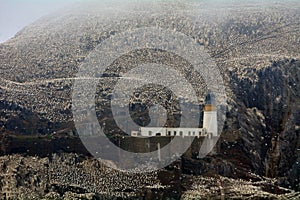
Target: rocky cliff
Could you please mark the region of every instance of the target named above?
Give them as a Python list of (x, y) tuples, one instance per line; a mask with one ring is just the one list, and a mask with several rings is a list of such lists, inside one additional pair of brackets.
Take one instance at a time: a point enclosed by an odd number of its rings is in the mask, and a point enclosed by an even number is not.
[[(196, 176), (206, 174), (211, 175), (218, 174), (236, 179), (241, 178), (248, 180), (260, 180), (264, 177), (273, 178), (275, 185), (299, 191), (300, 139), (300, 91), (299, 18), (300, 3), (272, 4), (221, 4), (216, 7), (202, 2), (188, 4), (183, 2), (176, 4), (124, 4), (120, 5), (106, 4), (79, 5), (43, 18), (20, 31), (14, 38), (0, 45), (0, 121), (1, 145), (1, 153), (9, 152), (5, 141), (6, 135), (23, 136), (31, 136), (67, 133), (72, 135), (75, 130), (73, 122), (71, 108), (72, 87), (79, 67), (93, 50), (106, 39), (129, 29), (147, 26), (157, 26), (164, 29), (171, 29), (188, 35), (204, 48), (215, 61), (221, 72), (224, 80), (228, 99), (228, 108), (225, 125), (215, 153), (202, 160), (189, 156), (182, 158), (182, 172)], [(153, 59), (158, 63), (168, 64), (176, 68), (176, 63), (187, 70), (189, 65), (184, 59), (156, 50), (144, 50), (140, 52), (132, 52), (118, 59), (110, 68), (115, 69), (114, 73), (119, 76), (127, 66)], [(191, 80), (200, 93), (206, 89), (197, 76), (191, 76)], [(111, 82), (102, 82), (102, 94), (109, 98)], [(165, 13), (164, 9), (173, 11)], [(22, 153), (26, 154), (26, 147)]]

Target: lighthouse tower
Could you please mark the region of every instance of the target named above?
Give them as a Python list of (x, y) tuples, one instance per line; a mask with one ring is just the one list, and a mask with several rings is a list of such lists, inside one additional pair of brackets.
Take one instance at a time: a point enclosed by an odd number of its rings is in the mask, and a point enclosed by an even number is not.
[(215, 97), (213, 93), (209, 91), (208, 95), (206, 96), (205, 103), (204, 113), (203, 122), (203, 128), (205, 128), (206, 129), (208, 133), (212, 133), (213, 136), (218, 136), (217, 115), (217, 111), (215, 103)]

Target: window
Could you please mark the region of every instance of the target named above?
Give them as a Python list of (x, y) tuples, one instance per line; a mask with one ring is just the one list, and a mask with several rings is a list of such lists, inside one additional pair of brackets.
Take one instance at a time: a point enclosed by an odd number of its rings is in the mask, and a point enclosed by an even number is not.
[(168, 135), (170, 136), (171, 135), (171, 131), (168, 131)]
[(188, 135), (191, 136), (191, 131), (188, 131)]
[(180, 136), (183, 136), (183, 132), (181, 131), (179, 132)]
[(152, 136), (152, 131), (150, 131), (148, 132), (149, 136)]
[(193, 136), (195, 136), (195, 131), (193, 131)]
[(174, 131), (174, 136), (176, 136), (176, 131)]

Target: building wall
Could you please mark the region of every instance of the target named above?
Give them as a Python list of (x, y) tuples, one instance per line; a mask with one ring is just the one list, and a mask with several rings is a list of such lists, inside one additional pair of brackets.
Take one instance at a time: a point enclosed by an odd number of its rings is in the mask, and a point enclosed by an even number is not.
[(218, 136), (217, 118), (217, 111), (204, 111), (203, 124), (203, 128), (205, 128), (206, 129), (208, 133), (212, 133), (214, 137), (215, 136)]
[(172, 136), (191, 137), (196, 137), (205, 136), (207, 133), (206, 129), (200, 128), (169, 128), (151, 127), (141, 127), (139, 134), (141, 135), (137, 134), (134, 130), (131, 135), (132, 136), (150, 137), (159, 136)]
[(142, 137), (146, 137), (161, 136), (166, 136), (166, 128), (162, 127), (141, 127), (140, 132)]

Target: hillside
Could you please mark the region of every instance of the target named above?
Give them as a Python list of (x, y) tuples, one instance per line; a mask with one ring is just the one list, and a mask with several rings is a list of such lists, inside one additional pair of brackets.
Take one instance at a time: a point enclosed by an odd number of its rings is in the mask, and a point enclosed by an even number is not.
[[(73, 121), (72, 108), (72, 89), (79, 69), (93, 51), (106, 40), (131, 29), (147, 27), (157, 27), (182, 33), (191, 38), (208, 53), (215, 62), (223, 77), (227, 98), (226, 121), (215, 153), (204, 159), (185, 157), (181, 159), (181, 172), (191, 179), (207, 182), (201, 175), (218, 178), (227, 183), (234, 182), (237, 186), (239, 181), (251, 188), (262, 187), (257, 181), (272, 181), (272, 187), (283, 187), (277, 190), (266, 189), (260, 197), (281, 198), (282, 193), (298, 195), (295, 191), (300, 191), (300, 141), (300, 26), (300, 2), (272, 3), (257, 2), (208, 4), (202, 2), (185, 2), (170, 3), (94, 3), (76, 4), (72, 7), (44, 17), (21, 30), (14, 38), (0, 45), (0, 139), (1, 143), (0, 154), (3, 160), (7, 160), (8, 148), (5, 143), (8, 136), (36, 136), (62, 134), (72, 134), (76, 132)], [(199, 74), (190, 71), (190, 65), (186, 59), (174, 54), (154, 49), (138, 49), (120, 57), (109, 66), (109, 74), (98, 82), (99, 93), (95, 101), (100, 108), (97, 114), (104, 119), (111, 134), (122, 134), (114, 125), (108, 103), (115, 82), (132, 67), (142, 63), (153, 62), (170, 66), (182, 72), (193, 84), (198, 95), (203, 99), (207, 89)], [(187, 193), (182, 192), (182, 198), (192, 195), (199, 189), (199, 195), (207, 190), (194, 186), (194, 190), (187, 188)], [(148, 91), (159, 96), (161, 89), (145, 88), (142, 92)], [(93, 192), (101, 194), (105, 191), (87, 188), (83, 193)], [(238, 190), (232, 189), (225, 193), (230, 196)], [(19, 153), (26, 155), (26, 150), (20, 147)], [(174, 103), (168, 98), (167, 103), (173, 108)], [(244, 191), (239, 191), (237, 195), (245, 195)], [(141, 102), (148, 97), (141, 95)], [(76, 184), (68, 180), (67, 185)], [(33, 188), (24, 183), (23, 187)], [(155, 185), (147, 182), (139, 184)], [(92, 158), (85, 158), (87, 163)], [(251, 179), (256, 179), (252, 184)], [(162, 91), (161, 96), (166, 95)]]

